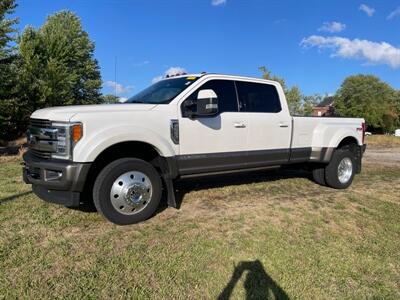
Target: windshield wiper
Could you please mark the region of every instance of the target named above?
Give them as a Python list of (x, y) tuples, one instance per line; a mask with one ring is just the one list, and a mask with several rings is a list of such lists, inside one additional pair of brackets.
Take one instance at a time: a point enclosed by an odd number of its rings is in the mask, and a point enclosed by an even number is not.
[(134, 100), (129, 102), (130, 103), (147, 103), (141, 100)]

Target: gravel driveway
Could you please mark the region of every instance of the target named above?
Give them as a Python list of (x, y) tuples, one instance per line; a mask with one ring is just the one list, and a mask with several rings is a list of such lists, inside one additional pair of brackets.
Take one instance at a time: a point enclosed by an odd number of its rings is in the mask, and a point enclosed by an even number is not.
[(366, 153), (365, 151), (363, 162), (367, 164), (375, 164), (391, 166), (396, 166), (400, 165), (400, 148), (377, 149), (372, 148), (371, 150), (367, 148)]

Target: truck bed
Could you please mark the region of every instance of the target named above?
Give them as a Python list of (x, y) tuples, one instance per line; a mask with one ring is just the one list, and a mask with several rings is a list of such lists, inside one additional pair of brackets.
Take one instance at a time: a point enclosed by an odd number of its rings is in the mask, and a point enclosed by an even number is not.
[(346, 137), (354, 137), (359, 145), (362, 145), (362, 123), (365, 121), (361, 118), (321, 117), (296, 117), (292, 117), (292, 135), (291, 148), (313, 147), (337, 147), (336, 143)]

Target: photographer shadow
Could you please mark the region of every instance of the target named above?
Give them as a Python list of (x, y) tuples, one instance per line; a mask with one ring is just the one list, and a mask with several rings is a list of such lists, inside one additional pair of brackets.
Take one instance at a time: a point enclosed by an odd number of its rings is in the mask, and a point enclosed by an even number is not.
[(218, 300), (222, 300), (229, 299), (232, 294), (233, 290), (245, 272), (247, 272), (244, 284), (244, 287), (246, 291), (246, 299), (277, 299), (288, 300), (289, 298), (285, 291), (267, 274), (262, 263), (258, 260), (253, 261), (243, 261), (236, 265), (234, 271), (230, 280), (224, 289), (218, 297)]

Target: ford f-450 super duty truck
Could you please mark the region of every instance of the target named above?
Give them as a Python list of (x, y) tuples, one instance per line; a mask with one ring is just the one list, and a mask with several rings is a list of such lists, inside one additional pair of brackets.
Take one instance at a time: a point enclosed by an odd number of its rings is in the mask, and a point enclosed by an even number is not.
[(311, 170), (316, 183), (338, 189), (347, 188), (352, 182), (354, 175), (361, 171), (361, 161), (364, 150), (364, 120), (357, 118), (294, 117), (290, 115), (282, 87), (278, 82), (245, 77), (211, 74), (195, 74), (166, 78), (158, 82), (121, 104), (57, 107), (38, 110), (32, 114), (28, 134), (29, 149), (24, 156), (23, 176), (25, 182), (31, 184), (35, 194), (46, 201), (73, 207), (92, 200), (100, 213), (110, 221), (119, 224), (131, 224), (145, 220), (155, 214), (164, 190), (169, 205), (175, 207), (174, 183), (176, 179), (201, 175), (216, 174), (293, 165)]

